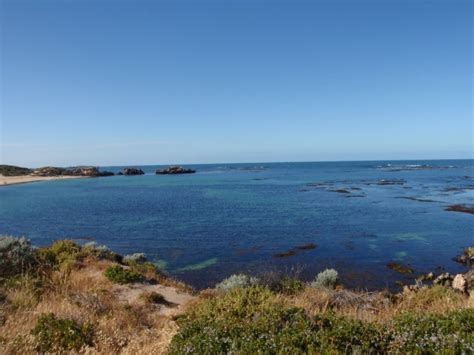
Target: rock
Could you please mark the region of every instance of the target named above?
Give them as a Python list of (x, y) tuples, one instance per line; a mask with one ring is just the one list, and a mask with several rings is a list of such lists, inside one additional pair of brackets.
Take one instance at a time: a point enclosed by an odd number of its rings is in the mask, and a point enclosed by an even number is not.
[(464, 264), (474, 264), (474, 247), (467, 247), (469, 248), (465, 248), (462, 255), (458, 256), (454, 259), (455, 261)]
[(473, 294), (474, 292), (474, 269), (471, 269), (471, 270), (463, 275), (466, 280), (467, 284), (467, 289), (472, 291)]
[(80, 176), (98, 177), (107, 176), (112, 176), (115, 174), (112, 172), (105, 171), (101, 171), (96, 167), (77, 167), (66, 171), (63, 175)]
[(443, 273), (441, 274), (433, 280), (433, 284), (447, 286), (452, 286), (453, 276), (448, 273)]
[(182, 168), (184, 167), (178, 166), (171, 166), (165, 169), (160, 169), (156, 170), (156, 174), (186, 174), (195, 173), (196, 171), (192, 169)]
[(118, 172), (117, 175), (123, 175), (123, 173), (122, 172)]
[(456, 290), (460, 291), (464, 293), (467, 291), (467, 281), (463, 275), (461, 274), (457, 274), (454, 278), (452, 282), (452, 288)]
[(138, 168), (124, 168), (122, 172), (123, 175), (142, 175), (144, 174), (143, 170), (142, 170)]
[(39, 168), (32, 171), (31, 175), (36, 176), (48, 177), (65, 175), (66, 172), (67, 174), (67, 170), (63, 168), (55, 167), (41, 167), (43, 168)]
[(429, 273), (425, 275), (421, 275), (418, 279), (420, 281), (433, 281), (434, 277), (434, 276), (433, 272), (429, 272)]
[(395, 271), (401, 274), (413, 274), (415, 270), (409, 266), (407, 265), (403, 265), (396, 262), (391, 262), (386, 265), (389, 269), (390, 269)]
[(455, 205), (451, 205), (444, 209), (447, 211), (461, 212), (470, 214), (474, 214), (474, 205), (461, 204), (457, 204)]

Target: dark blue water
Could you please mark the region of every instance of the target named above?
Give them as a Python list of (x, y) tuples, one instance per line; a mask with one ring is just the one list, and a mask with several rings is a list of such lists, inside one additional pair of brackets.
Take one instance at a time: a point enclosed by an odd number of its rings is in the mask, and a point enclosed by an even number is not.
[[(398, 280), (407, 281), (406, 277), (386, 267), (387, 263), (393, 261), (411, 265), (418, 274), (442, 268), (452, 272), (461, 271), (463, 267), (451, 260), (465, 247), (474, 244), (474, 215), (445, 211), (445, 206), (456, 203), (474, 204), (474, 160), (452, 160), (446, 161), (225, 164), (188, 166), (199, 170), (195, 175), (157, 176), (153, 174), (157, 166), (144, 166), (145, 176), (125, 176), (46, 182), (0, 187), (0, 234), (30, 237), (36, 245), (45, 245), (56, 239), (76, 238), (82, 243), (91, 238), (121, 253), (144, 252), (173, 276), (199, 287), (208, 286), (233, 273), (300, 270), (302, 278), (311, 279), (320, 270), (330, 267), (338, 269), (346, 285), (368, 289), (390, 287)], [(293, 257), (277, 258), (273, 254), (285, 252), (305, 243), (317, 243), (315, 250), (298, 251)], [(106, 170), (119, 171), (121, 167), (107, 167)], [(395, 184), (380, 184), (382, 178)], [(425, 201), (405, 199), (400, 197), (417, 198)], [(333, 191), (345, 188), (349, 193)]]

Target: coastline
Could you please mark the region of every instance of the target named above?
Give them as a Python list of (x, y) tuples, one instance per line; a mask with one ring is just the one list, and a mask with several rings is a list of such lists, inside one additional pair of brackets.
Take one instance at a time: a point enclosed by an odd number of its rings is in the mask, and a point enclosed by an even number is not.
[(4, 176), (0, 175), (0, 186), (5, 186), (21, 184), (43, 181), (58, 180), (69, 179), (84, 178), (88, 176), (34, 176), (30, 175), (16, 176)]

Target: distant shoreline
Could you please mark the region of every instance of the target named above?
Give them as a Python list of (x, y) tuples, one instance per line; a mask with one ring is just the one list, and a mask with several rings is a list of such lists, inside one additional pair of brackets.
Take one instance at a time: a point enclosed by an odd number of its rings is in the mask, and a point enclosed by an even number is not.
[(84, 178), (88, 176), (34, 176), (30, 175), (14, 176), (4, 176), (0, 175), (0, 186), (5, 186), (29, 183), (43, 181), (58, 180), (71, 179)]

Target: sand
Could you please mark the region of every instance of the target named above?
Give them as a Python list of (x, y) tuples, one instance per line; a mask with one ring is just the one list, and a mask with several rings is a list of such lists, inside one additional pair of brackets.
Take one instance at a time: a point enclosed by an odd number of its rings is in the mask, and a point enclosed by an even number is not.
[(33, 176), (29, 175), (19, 176), (4, 176), (0, 175), (0, 186), (4, 186), (16, 184), (21, 184), (41, 181), (60, 180), (80, 178), (84, 178), (84, 176), (55, 176), (51, 177)]

